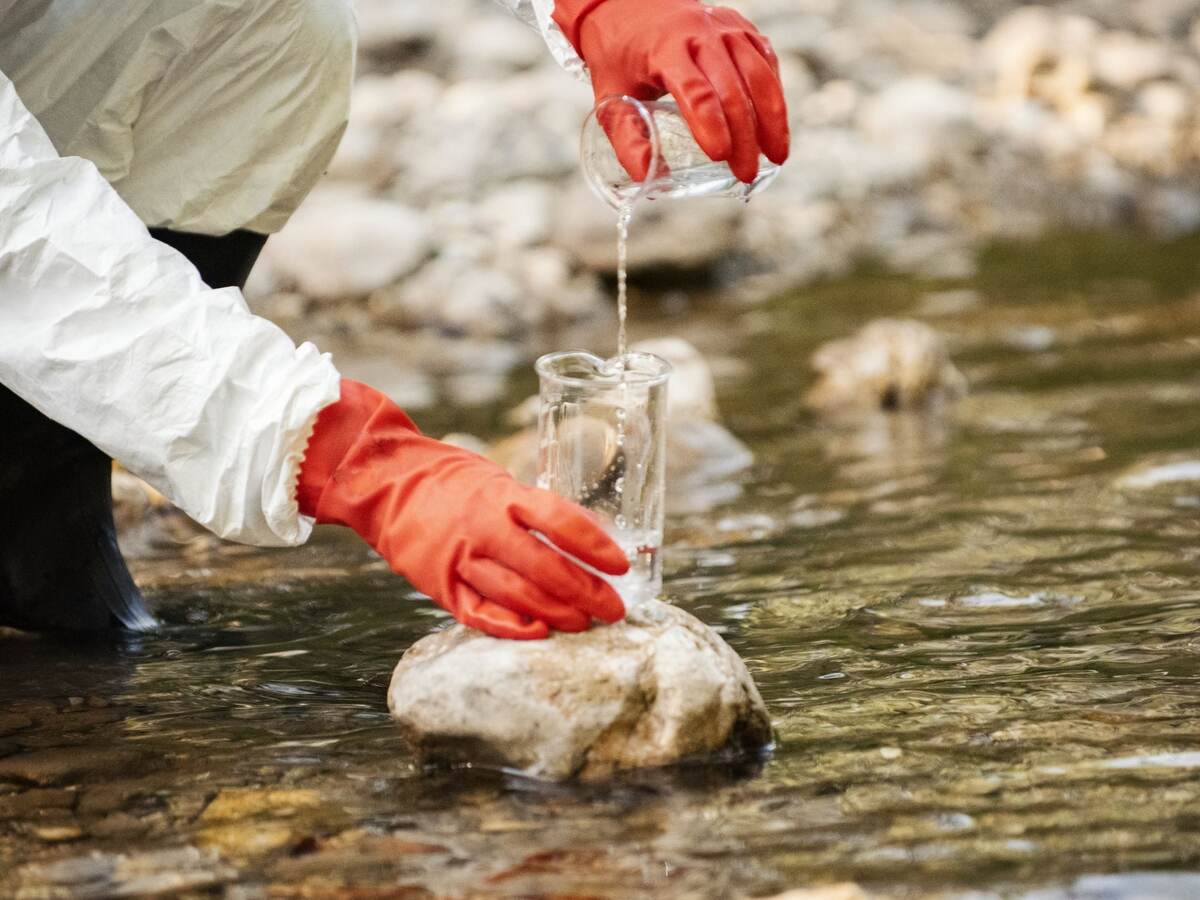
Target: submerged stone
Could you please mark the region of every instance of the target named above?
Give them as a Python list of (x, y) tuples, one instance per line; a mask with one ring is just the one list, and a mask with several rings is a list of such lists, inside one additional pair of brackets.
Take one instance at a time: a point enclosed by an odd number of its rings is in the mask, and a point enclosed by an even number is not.
[(827, 413), (837, 413), (852, 410), (889, 410), (920, 409), (955, 400), (966, 393), (966, 379), (951, 362), (944, 338), (939, 332), (916, 320), (880, 319), (869, 323), (853, 336), (828, 342), (817, 349), (810, 361), (818, 379), (805, 398), (808, 407)]
[(9, 756), (0, 761), (0, 780), (13, 780), (43, 786), (59, 785), (89, 778), (111, 778), (149, 767), (151, 759), (133, 750), (113, 749), (93, 749), (85, 747), (68, 747), (55, 749), (41, 749)]
[(631, 610), (626, 621), (579, 634), (557, 634), (545, 641), (518, 642), (495, 639), (459, 625), (427, 637), (411, 647), (396, 667), (389, 691), (389, 709), (423, 763), (497, 766), (552, 780), (602, 778), (620, 770), (662, 766), (727, 752), (746, 753), (760, 750), (771, 742), (771, 725), (761, 697), (741, 658), (710, 628), (685, 611), (655, 600)]
[(93, 851), (87, 855), (23, 867), (17, 873), (17, 895), (31, 897), (99, 897), (174, 896), (186, 891), (209, 890), (235, 878), (236, 871), (222, 862), (215, 853), (184, 847), (129, 854), (112, 854)]

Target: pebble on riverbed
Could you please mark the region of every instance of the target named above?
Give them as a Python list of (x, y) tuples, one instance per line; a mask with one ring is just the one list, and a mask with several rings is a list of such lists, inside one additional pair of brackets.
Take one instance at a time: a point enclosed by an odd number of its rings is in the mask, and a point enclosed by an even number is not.
[(662, 766), (727, 752), (754, 754), (771, 743), (771, 724), (759, 692), (741, 659), (713, 630), (682, 610), (655, 600), (632, 610), (624, 622), (578, 634), (557, 634), (546, 641), (520, 642), (497, 640), (459, 625), (427, 637), (411, 647), (394, 670), (388, 697), (390, 710), (419, 759), (425, 764), (471, 764), (519, 770), (526, 775), (553, 780), (600, 779), (621, 770)]
[(966, 392), (966, 379), (951, 361), (943, 336), (931, 327), (915, 320), (879, 319), (868, 324), (851, 337), (828, 342), (817, 349), (810, 361), (819, 378), (805, 398), (808, 406), (818, 411), (835, 413), (847, 410), (887, 410), (918, 409), (957, 399)]

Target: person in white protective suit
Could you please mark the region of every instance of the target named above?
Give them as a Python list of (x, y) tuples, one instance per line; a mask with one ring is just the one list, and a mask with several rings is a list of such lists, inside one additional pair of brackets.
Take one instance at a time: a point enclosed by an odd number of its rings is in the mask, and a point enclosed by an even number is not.
[[(628, 565), (623, 553), (582, 510), (548, 493), (522, 486), (485, 459), (425, 437), (385, 395), (340, 377), (331, 359), (249, 312), (240, 291), (267, 236), (281, 228), (327, 166), (345, 127), (355, 57), (355, 22), (348, 0), (0, 0), (0, 624), (30, 629), (146, 629), (154, 624), (116, 547), (111, 510), (110, 457), (153, 485), (198, 522), (224, 538), (264, 546), (301, 545), (317, 522), (351, 526), (399, 572), (461, 621), (500, 637), (536, 638), (622, 617), (622, 602), (608, 584), (545, 545), (534, 531), (599, 571), (619, 575)], [(591, 77), (596, 94), (675, 95), (705, 151), (750, 181), (761, 153), (780, 163), (788, 155), (787, 113), (768, 41), (735, 11), (678, 0), (501, 0), (538, 29), (563, 67)], [(614, 133), (614, 142), (631, 173), (645, 162), (644, 142)]]

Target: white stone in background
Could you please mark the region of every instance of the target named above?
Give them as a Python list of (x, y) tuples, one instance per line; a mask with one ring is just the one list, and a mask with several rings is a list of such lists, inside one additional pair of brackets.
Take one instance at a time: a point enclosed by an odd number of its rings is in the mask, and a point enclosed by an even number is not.
[(692, 344), (680, 337), (666, 337), (634, 343), (630, 349), (655, 354), (667, 360), (673, 369), (668, 389), (666, 507), (673, 516), (702, 512), (737, 498), (742, 490), (735, 477), (754, 466), (754, 454), (745, 444), (720, 423), (713, 376), (708, 362)]
[[(738, 223), (743, 211), (742, 205), (722, 199), (705, 198), (682, 202), (662, 201), (639, 204), (630, 231), (629, 271), (669, 267), (687, 270), (710, 266), (735, 243)], [(580, 177), (558, 195), (552, 239), (555, 244), (582, 261), (585, 266), (599, 272), (616, 273), (616, 212), (592, 193)]]
[(771, 728), (765, 706), (742, 660), (715, 632), (686, 612), (655, 600), (633, 609), (626, 621), (579, 634), (557, 634), (546, 641), (520, 642), (497, 640), (459, 625), (422, 639), (406, 652), (394, 672), (388, 695), (389, 709), (422, 762), (501, 766), (551, 780), (603, 778), (621, 770), (667, 765), (728, 750), (755, 752), (771, 743)]
[(672, 368), (667, 395), (667, 412), (669, 421), (680, 421), (690, 419), (717, 421), (719, 417), (716, 400), (714, 379), (707, 361), (697, 348), (685, 339), (673, 336), (638, 341), (629, 348), (634, 351), (654, 354), (667, 361)]
[(493, 337), (511, 335), (525, 325), (535, 324), (545, 316), (545, 308), (533, 303), (512, 276), (491, 266), (473, 264), (448, 255), (432, 261), (413, 276), (390, 288), (373, 294), (369, 301), (370, 309), (379, 321), (404, 327), (433, 327), (452, 330), (476, 337)]
[(544, 180), (529, 179), (505, 184), (485, 196), (478, 208), (478, 221), (491, 234), (499, 248), (506, 249), (525, 247), (543, 243), (548, 239), (551, 232), (555, 189)]
[[(515, 254), (504, 261), (532, 294), (545, 298), (555, 305), (557, 297), (567, 291), (572, 278), (572, 267), (570, 257), (559, 249), (550, 247), (540, 247)], [(563, 308), (570, 309), (569, 303)]]
[(429, 3), (410, 3), (391, 0), (355, 0), (355, 9), (359, 27), (359, 47), (365, 53), (383, 53), (407, 45), (432, 42), (436, 38), (439, 26), (447, 17), (451, 7), (463, 7), (455, 0), (441, 0)]
[(504, 15), (485, 15), (470, 18), (465, 22), (453, 22), (443, 34), (442, 43), (453, 52), (453, 69), (456, 77), (503, 77), (520, 70), (532, 68), (545, 61), (547, 53), (545, 44), (538, 33), (513, 17)]
[(973, 61), (975, 43), (970, 33), (974, 25), (969, 14), (954, 4), (927, 2), (881, 3), (877, 14), (867, 16), (855, 23), (855, 28), (867, 36), (872, 53), (898, 63), (903, 71), (918, 70), (941, 76), (952, 76), (966, 69)]
[(415, 196), (433, 198), (473, 198), (488, 187), (521, 178), (557, 178), (576, 173), (578, 165), (578, 132), (590, 104), (590, 93), (556, 68), (539, 68), (500, 79), (470, 79), (450, 84), (427, 115), (418, 116), (398, 136), (393, 152), (403, 179), (398, 188)]
[(982, 45), (982, 59), (995, 75), (998, 95), (1006, 99), (1023, 99), (1033, 95), (1035, 77), (1057, 68), (1065, 60), (1068, 66), (1075, 66), (1077, 61), (1086, 61), (1100, 27), (1095, 22), (1084, 17), (1064, 14), (1043, 6), (1030, 5), (1019, 8), (999, 21), (984, 38)]
[(295, 288), (316, 301), (331, 301), (362, 297), (413, 272), (431, 250), (425, 218), (416, 210), (385, 200), (327, 187), (314, 191), (281, 232), (267, 242), (262, 258), (280, 284)]
[(1096, 41), (1093, 49), (1092, 60), (1098, 78), (1119, 89), (1131, 90), (1143, 83), (1167, 74), (1171, 63), (1171, 52), (1158, 41), (1138, 36), (1129, 32), (1116, 31), (1103, 34)]
[(885, 146), (906, 164), (912, 177), (924, 174), (938, 159), (947, 156), (952, 141), (961, 141), (972, 133), (974, 120), (972, 98), (964, 91), (927, 76), (918, 76), (901, 80), (884, 89), (863, 105), (857, 117), (859, 129), (874, 142)]
[(492, 405), (502, 401), (506, 386), (506, 373), (485, 371), (468, 371), (450, 374), (445, 380), (444, 387), (447, 401), (457, 407), (474, 408)]
[(831, 27), (829, 17), (810, 9), (800, 8), (791, 0), (787, 0), (791, 8), (777, 10), (774, 15), (766, 14), (759, 21), (760, 27), (767, 29), (775, 52), (782, 58), (806, 56), (815, 53)]
[(1178, 130), (1169, 122), (1152, 120), (1144, 116), (1130, 114), (1120, 118), (1104, 135), (1101, 146), (1119, 164), (1167, 177), (1176, 175), (1183, 161)]
[(352, 95), (349, 125), (328, 170), (329, 177), (340, 180), (365, 182), (377, 186), (385, 183), (396, 175), (398, 169), (393, 148), (398, 134), (431, 109), (437, 103), (445, 85), (436, 75), (416, 69), (406, 69), (390, 75), (364, 75), (355, 84)]
[(913, 320), (881, 319), (868, 324), (851, 337), (828, 342), (817, 349), (810, 362), (819, 379), (804, 399), (810, 407), (829, 412), (858, 409), (912, 409), (959, 398), (966, 391), (966, 380), (951, 361), (942, 335), (925, 324)]
[[(770, 191), (753, 200), (753, 212), (745, 217), (741, 227), (742, 243), (764, 257), (776, 261), (781, 273), (796, 284), (824, 275), (832, 275), (845, 271), (851, 264), (849, 249), (837, 240), (837, 230), (843, 223), (844, 213), (840, 205), (833, 199), (805, 199), (789, 189), (795, 180), (788, 171)], [(772, 277), (767, 280), (768, 292), (777, 292), (779, 282)], [(738, 288), (752, 288), (752, 282), (745, 280)]]
[(802, 126), (844, 125), (850, 123), (857, 109), (861, 99), (861, 92), (855, 83), (847, 79), (833, 79), (822, 84), (820, 88), (793, 102), (796, 116)]
[(1151, 119), (1172, 124), (1179, 124), (1189, 117), (1198, 104), (1196, 95), (1191, 91), (1174, 82), (1159, 80), (1145, 85), (1137, 92), (1136, 105), (1139, 111)]
[(719, 422), (696, 418), (670, 421), (667, 431), (667, 465), (666, 508), (671, 515), (678, 515), (702, 512), (740, 497), (742, 489), (735, 477), (751, 468), (754, 463), (753, 451)]
[(380, 129), (357, 122), (352, 118), (326, 173), (327, 177), (337, 181), (360, 182), (372, 185), (383, 184), (394, 175), (395, 170), (388, 150), (385, 136)]
[(434, 74), (418, 69), (404, 69), (388, 75), (363, 75), (354, 85), (351, 101), (351, 123), (360, 122), (371, 127), (391, 127), (402, 126), (414, 118), (427, 113), (437, 105), (439, 98), (446, 86), (445, 82)]

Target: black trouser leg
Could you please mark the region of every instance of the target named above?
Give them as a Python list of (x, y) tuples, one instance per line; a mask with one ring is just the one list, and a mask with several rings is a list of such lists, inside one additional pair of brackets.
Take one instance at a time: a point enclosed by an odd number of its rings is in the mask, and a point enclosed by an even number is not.
[[(112, 513), (111, 460), (84, 438), (49, 419), (7, 389), (0, 387), (0, 548), (0, 624), (27, 629), (87, 631), (121, 627), (143, 631), (155, 625), (118, 549)], [(267, 237), (242, 231), (219, 238), (153, 229), (154, 238), (174, 246), (190, 259), (211, 287), (243, 286)]]
[(214, 288), (234, 286), (243, 288), (267, 239), (266, 235), (245, 231), (238, 231), (219, 237), (171, 231), (167, 229), (150, 229), (152, 237), (173, 247), (187, 257), (198, 270), (206, 284)]

